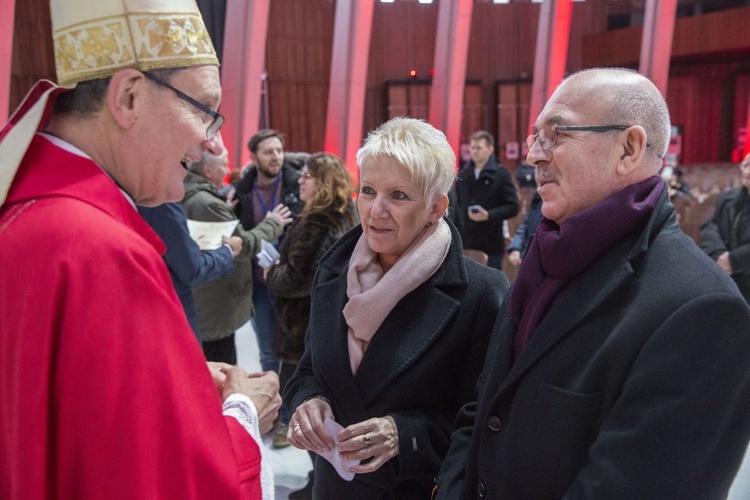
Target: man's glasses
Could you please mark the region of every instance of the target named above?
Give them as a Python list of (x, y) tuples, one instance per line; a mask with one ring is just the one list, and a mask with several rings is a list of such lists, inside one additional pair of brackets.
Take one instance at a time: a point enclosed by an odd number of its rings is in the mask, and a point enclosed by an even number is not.
[(206, 131), (206, 139), (209, 140), (213, 139), (219, 131), (223, 125), (225, 120), (223, 116), (219, 113), (202, 104), (179, 90), (155, 77), (147, 72), (143, 72), (144, 76), (160, 85), (170, 89), (176, 93), (178, 97), (197, 108), (208, 115), (212, 117), (212, 121), (209, 125)]
[(626, 130), (631, 126), (621, 125), (582, 126), (571, 125), (571, 126), (556, 125), (552, 127), (544, 127), (533, 133), (526, 138), (526, 144), (529, 150), (538, 141), (541, 149), (546, 152), (556, 145), (559, 136), (558, 131), (572, 131), (607, 132), (613, 130)]

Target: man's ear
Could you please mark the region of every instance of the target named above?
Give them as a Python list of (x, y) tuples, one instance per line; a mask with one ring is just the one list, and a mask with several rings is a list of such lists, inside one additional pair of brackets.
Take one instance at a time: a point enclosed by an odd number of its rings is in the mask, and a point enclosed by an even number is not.
[(626, 130), (624, 135), (618, 144), (620, 147), (619, 151), (621, 155), (617, 167), (619, 173), (623, 175), (627, 175), (634, 171), (640, 164), (647, 150), (647, 138), (645, 130), (640, 126), (632, 126)]
[(432, 224), (436, 223), (445, 213), (448, 207), (449, 201), (447, 194), (443, 193), (437, 196), (431, 207), (431, 211), (428, 218), (429, 222)]
[(137, 103), (139, 105), (139, 100), (144, 98), (143, 92), (145, 91), (146, 79), (140, 71), (132, 68), (126, 68), (119, 71), (112, 76), (108, 88), (106, 98), (106, 105), (115, 122), (121, 127), (125, 129), (131, 128), (137, 119), (138, 115)]

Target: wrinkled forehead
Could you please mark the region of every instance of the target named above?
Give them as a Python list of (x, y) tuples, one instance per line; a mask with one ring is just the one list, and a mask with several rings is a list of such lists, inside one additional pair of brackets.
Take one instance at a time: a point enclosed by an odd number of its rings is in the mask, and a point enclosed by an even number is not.
[(606, 93), (604, 87), (600, 85), (593, 85), (590, 81), (578, 79), (571, 79), (563, 82), (555, 91), (547, 102), (535, 123), (535, 129), (557, 125), (597, 125), (607, 116)]

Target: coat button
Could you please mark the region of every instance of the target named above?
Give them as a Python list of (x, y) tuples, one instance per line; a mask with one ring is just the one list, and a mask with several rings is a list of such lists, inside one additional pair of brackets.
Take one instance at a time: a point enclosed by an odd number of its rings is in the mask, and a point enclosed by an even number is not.
[(480, 481), (478, 484), (477, 491), (479, 497), (484, 498), (486, 495), (486, 490), (484, 485), (483, 482)]
[(489, 417), (487, 422), (489, 429), (495, 432), (501, 431), (500, 430), (502, 426), (502, 422), (500, 418), (496, 416), (493, 416)]

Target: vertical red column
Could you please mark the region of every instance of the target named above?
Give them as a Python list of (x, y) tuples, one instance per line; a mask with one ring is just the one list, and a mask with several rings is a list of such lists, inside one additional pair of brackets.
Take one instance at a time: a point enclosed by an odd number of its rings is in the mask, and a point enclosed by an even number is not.
[(529, 115), (529, 127), (533, 126), (544, 105), (549, 97), (562, 80), (565, 74), (572, 10), (571, 0), (544, 0), (540, 8), (535, 55), (534, 68)]
[(650, 79), (666, 99), (672, 45), (676, 13), (677, 0), (646, 0), (645, 12), (640, 57), (639, 72)]
[(258, 130), (261, 105), (261, 81), (264, 72), (266, 45), (270, 0), (228, 0), (225, 25), (225, 35), (221, 71), (223, 96), (220, 110), (226, 119), (222, 134), (233, 168), (240, 168), (249, 162), (249, 152), (246, 146), (248, 139)]
[(15, 4), (15, 0), (0, 0), (0, 127), (6, 123), (9, 117), (9, 105), (11, 82), (11, 73), (13, 50), (14, 16)]
[(473, 5), (473, 0), (441, 0), (439, 8), (434, 63), (435, 74), (432, 81), (429, 114), (430, 123), (445, 133), (458, 158), (459, 154), (466, 72)]
[(742, 156), (742, 160), (748, 154), (750, 154), (750, 98), (749, 98), (747, 114), (746, 127), (746, 136)]
[(356, 153), (361, 145), (368, 63), (374, 4), (374, 0), (360, 0), (356, 1), (338, 0), (336, 6), (330, 79), (324, 145), (325, 151), (338, 155), (343, 159), (353, 178), (358, 180), (358, 170), (356, 162)]

